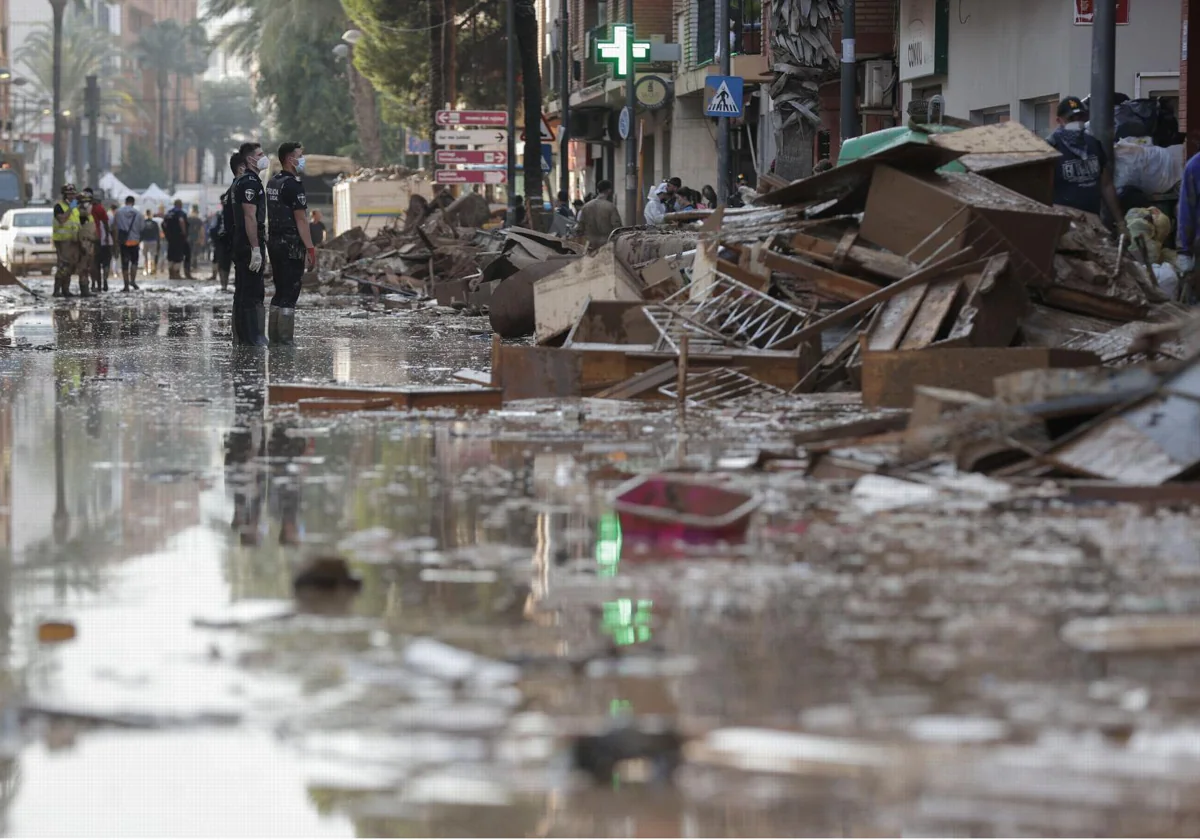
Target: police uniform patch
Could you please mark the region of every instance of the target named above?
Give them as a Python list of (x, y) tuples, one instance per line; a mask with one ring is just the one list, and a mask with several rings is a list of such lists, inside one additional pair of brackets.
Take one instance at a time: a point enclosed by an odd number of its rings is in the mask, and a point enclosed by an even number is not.
[(298, 205), (302, 206), (306, 206), (306, 195), (302, 193), (298, 195), (296, 200)]
[(247, 189), (245, 192), (245, 197), (247, 201), (253, 201), (255, 197), (255, 193), (253, 189)]

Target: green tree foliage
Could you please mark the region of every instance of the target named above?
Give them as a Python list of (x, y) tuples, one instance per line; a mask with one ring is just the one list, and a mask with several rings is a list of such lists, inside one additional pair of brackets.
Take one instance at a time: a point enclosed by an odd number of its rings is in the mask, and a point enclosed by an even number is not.
[(208, 19), (222, 23), (232, 16), (237, 22), (227, 22), (218, 37), (231, 52), (258, 63), (257, 93), (267, 102), (274, 122), (274, 134), (281, 138), (303, 142), (309, 153), (358, 155), (358, 134), (344, 62), (331, 53), (350, 24), (340, 0), (209, 0)]
[(199, 108), (187, 114), (184, 126), (187, 139), (197, 150), (197, 166), (196, 181), (201, 182), (205, 152), (214, 152), (217, 176), (226, 169), (228, 155), (243, 137), (257, 128), (258, 121), (250, 91), (244, 82), (233, 80), (218, 82), (203, 82), (199, 89)]
[(129, 142), (124, 151), (123, 161), (116, 173), (120, 180), (132, 189), (143, 190), (153, 183), (163, 186), (167, 183), (168, 177), (167, 172), (148, 143), (136, 139)]
[[(94, 27), (86, 16), (72, 12), (69, 6), (63, 22), (63, 61), (61, 87), (63, 109), (79, 115), (83, 113), (87, 75), (97, 75), (102, 91), (102, 102), (105, 110), (133, 116), (137, 110), (136, 98), (131, 94), (124, 78), (111, 73), (109, 62), (117, 45), (115, 39), (108, 33)], [(53, 99), (53, 28), (47, 23), (34, 28), (15, 57), (29, 67), (30, 92), (34, 98)]]
[(260, 65), (257, 93), (270, 100), (275, 119), (275, 135), (282, 140), (293, 140), (304, 143), (306, 152), (316, 154), (354, 154), (357, 150), (354, 116), (343, 64), (332, 52), (341, 35), (341, 30), (313, 37), (298, 33), (277, 48), (278, 62)]
[(136, 54), (143, 69), (153, 75), (158, 93), (157, 126), (157, 149), (160, 159), (164, 157), (168, 110), (167, 101), (167, 88), (173, 75), (176, 82), (176, 102), (180, 100), (178, 92), (181, 78), (199, 74), (205, 69), (208, 52), (207, 40), (203, 28), (198, 22), (182, 23), (172, 18), (155, 23), (141, 32), (136, 47)]
[[(365, 35), (355, 46), (354, 57), (356, 67), (384, 97), (383, 112), (387, 121), (415, 128), (424, 133), (427, 128), (430, 90), (430, 51), (427, 2), (397, 3), (392, 0), (342, 0), (350, 19)], [(505, 0), (485, 0), (477, 4), (472, 3), (458, 15), (456, 30), (458, 60), (456, 86), (460, 101), (465, 107), (490, 109), (504, 106), (505, 98)], [(468, 5), (466, 0), (460, 0), (460, 8)]]

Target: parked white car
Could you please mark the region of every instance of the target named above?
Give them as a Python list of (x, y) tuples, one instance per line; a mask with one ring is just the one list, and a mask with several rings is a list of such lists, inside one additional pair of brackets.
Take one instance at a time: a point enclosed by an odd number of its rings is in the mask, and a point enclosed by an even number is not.
[(55, 269), (56, 255), (52, 239), (53, 217), (51, 207), (9, 209), (0, 219), (0, 261), (18, 276), (34, 271), (49, 273)]

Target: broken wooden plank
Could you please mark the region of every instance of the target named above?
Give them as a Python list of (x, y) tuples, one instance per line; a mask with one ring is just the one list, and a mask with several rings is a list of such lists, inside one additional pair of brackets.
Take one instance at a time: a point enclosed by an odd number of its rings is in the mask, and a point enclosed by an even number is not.
[(962, 390), (990, 397), (993, 393), (995, 377), (1033, 368), (1084, 367), (1097, 365), (1099, 361), (1095, 354), (1077, 351), (1036, 348), (928, 348), (918, 351), (867, 352), (863, 354), (862, 379), (863, 405), (872, 408), (888, 407), (905, 408), (912, 406), (915, 386), (923, 385)]
[(922, 303), (929, 288), (928, 284), (923, 284), (904, 291), (884, 304), (867, 332), (866, 349), (874, 351), (886, 351), (895, 350), (907, 331)]
[[(847, 260), (868, 272), (888, 279), (899, 280), (916, 270), (917, 265), (900, 255), (855, 244), (848, 251)], [(837, 244), (822, 238), (801, 232), (794, 235), (789, 243), (792, 250), (819, 262), (832, 266), (837, 250)]]
[(634, 376), (623, 382), (594, 394), (594, 398), (622, 400), (634, 399), (644, 394), (656, 391), (659, 387), (668, 384), (678, 376), (678, 366), (675, 361), (669, 361)]
[(314, 414), (345, 413), (361, 411), (381, 411), (393, 408), (393, 400), (389, 397), (366, 399), (356, 399), (319, 397), (300, 399), (296, 404), (300, 414)]
[(962, 267), (969, 292), (945, 341), (961, 342), (978, 347), (988, 346), (1003, 347), (1010, 345), (1029, 309), (1029, 297), (1024, 283), (1010, 269), (1010, 259), (1007, 253), (988, 258), (976, 276), (971, 274), (979, 267), (974, 264)]
[(762, 263), (772, 270), (812, 282), (817, 293), (838, 301), (853, 302), (861, 299), (879, 290), (878, 285), (825, 268), (797, 257), (790, 257), (771, 251), (762, 254)]
[(907, 425), (909, 416), (908, 412), (895, 412), (886, 416), (856, 420), (804, 430), (793, 434), (792, 443), (798, 447), (835, 441), (864, 438), (903, 430)]
[(718, 258), (716, 265), (717, 271), (759, 291), (765, 291), (770, 279), (758, 275), (743, 267)]
[(501, 406), (501, 393), (499, 388), (462, 388), (451, 386), (384, 388), (356, 387), (337, 385), (323, 385), (282, 383), (271, 385), (268, 389), (268, 404), (298, 404), (303, 400), (341, 400), (353, 403), (370, 403), (373, 408), (376, 401), (389, 400), (391, 408), (400, 410), (434, 408), (497, 408)]
[(857, 228), (849, 228), (843, 235), (836, 247), (832, 256), (831, 263), (831, 267), (837, 271), (841, 271), (843, 267), (851, 249), (856, 241), (858, 234)]
[(458, 380), (473, 384), (491, 387), (492, 383), (492, 374), (470, 369), (461, 369), (454, 372), (453, 377)]
[(792, 339), (797, 342), (818, 336), (827, 329), (850, 319), (893, 297), (904, 290), (914, 287), (940, 276), (949, 270), (970, 261), (976, 257), (974, 248), (966, 247), (935, 263), (921, 269), (898, 281), (846, 306), (839, 310), (802, 328), (793, 335)]
[(899, 346), (900, 350), (913, 350), (927, 347), (935, 341), (943, 326), (950, 317), (962, 287), (962, 281), (959, 277), (941, 278), (928, 284), (926, 294)]

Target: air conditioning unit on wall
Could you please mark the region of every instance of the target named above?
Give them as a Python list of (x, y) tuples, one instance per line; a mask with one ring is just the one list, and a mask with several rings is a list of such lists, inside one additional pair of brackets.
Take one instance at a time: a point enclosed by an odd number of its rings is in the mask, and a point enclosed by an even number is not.
[(894, 66), (890, 60), (872, 60), (863, 63), (864, 75), (862, 107), (870, 109), (883, 108), (890, 108), (894, 100), (893, 80), (894, 72)]

